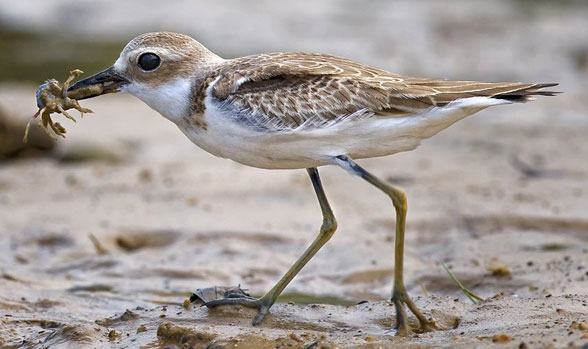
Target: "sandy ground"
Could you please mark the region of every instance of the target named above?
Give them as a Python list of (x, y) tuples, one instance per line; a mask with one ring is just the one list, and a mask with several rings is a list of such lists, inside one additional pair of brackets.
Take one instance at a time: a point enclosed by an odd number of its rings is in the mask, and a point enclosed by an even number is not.
[[(115, 94), (82, 103), (96, 111), (74, 125), (65, 121), (69, 136), (47, 155), (0, 161), (0, 347), (239, 347), (243, 348), (308, 347), (443, 347), (552, 348), (588, 346), (588, 185), (588, 93), (588, 70), (583, 59), (588, 18), (587, 8), (539, 9), (533, 16), (521, 17), (502, 1), (494, 10), (462, 2), (463, 8), (450, 11), (433, 2), (401, 2), (403, 12), (378, 11), (360, 33), (347, 32), (338, 20), (374, 12), (349, 6), (328, 18), (323, 33), (343, 33), (345, 38), (314, 37), (282, 42), (276, 38), (294, 27), (278, 26), (277, 32), (259, 30), (262, 41), (233, 41), (227, 50), (271, 51), (288, 48), (338, 53), (402, 73), (467, 78), (560, 81), (565, 94), (521, 105), (499, 107), (476, 114), (427, 141), (418, 150), (385, 158), (360, 161), (363, 166), (406, 191), (409, 201), (405, 264), (406, 285), (421, 309), (444, 329), (401, 339), (392, 332), (395, 308), (389, 304), (393, 270), (393, 209), (386, 196), (336, 167), (321, 168), (324, 185), (340, 224), (336, 234), (285, 291), (285, 295), (259, 327), (251, 327), (252, 312), (247, 309), (207, 309), (193, 305), (185, 309), (183, 302), (189, 293), (201, 287), (239, 285), (258, 296), (268, 290), (314, 238), (322, 217), (305, 171), (270, 171), (248, 168), (210, 155), (190, 144), (175, 127), (133, 97)], [(9, 134), (18, 137), (26, 119), (34, 113), (34, 85), (0, 84), (0, 111), (18, 127)], [(445, 262), (461, 282), (487, 300), (474, 306), (460, 291), (439, 264)], [(374, 32), (373, 40), (365, 40), (369, 28), (380, 27), (385, 13), (400, 23), (401, 32)], [(206, 32), (206, 23), (224, 15), (239, 21), (238, 7), (226, 13), (211, 5), (210, 18), (185, 30)], [(402, 36), (422, 24), (419, 40), (402, 40)], [(316, 9), (316, 16), (332, 12), (326, 1)], [(305, 27), (313, 13), (297, 19), (295, 28)], [(1, 9), (17, 18), (19, 6)], [(461, 39), (455, 27), (472, 34)], [(219, 40), (229, 42), (228, 32), (220, 32)], [(506, 64), (526, 56), (525, 64)], [(504, 20), (498, 24), (487, 19), (494, 15)]]
[[(135, 346), (186, 341), (203, 347), (211, 343), (248, 346), (255, 342), (264, 347), (318, 344), (378, 346), (396, 344), (470, 346), (493, 346), (492, 336), (503, 333), (512, 338), (511, 347), (523, 342), (532, 347), (588, 343), (585, 331), (569, 328), (573, 321), (588, 322), (588, 221), (586, 217), (588, 124), (583, 120), (567, 126), (544, 127), (544, 119), (556, 114), (558, 106), (571, 104), (571, 97), (565, 96), (483, 112), (438, 135), (411, 153), (361, 162), (369, 169), (406, 190), (409, 200), (406, 266), (407, 286), (423, 310), (449, 330), (402, 339), (392, 337), (394, 308), (388, 302), (393, 268), (392, 207), (383, 195), (338, 168), (322, 168), (324, 183), (341, 225), (336, 235), (286, 290), (293, 304), (276, 304), (270, 317), (259, 328), (250, 327), (251, 312), (211, 311), (198, 307), (182, 308), (187, 292), (210, 286), (240, 284), (256, 295), (268, 290), (314, 237), (321, 216), (305, 171), (267, 171), (247, 168), (209, 155), (188, 143), (174, 126), (129, 96), (110, 96), (84, 103), (96, 111), (73, 127), (54, 156), (43, 159), (23, 159), (0, 166), (1, 314), (0, 337), (5, 345), (29, 344), (41, 346), (73, 344)], [(63, 162), (64, 154), (91, 148), (118, 155), (111, 161)], [(461, 294), (438, 263), (444, 260), (463, 283), (488, 300), (476, 306)], [(2, 86), (0, 98), (26, 106), (35, 87)], [(510, 272), (510, 276), (493, 276), (488, 267), (502, 262)], [(531, 113), (538, 122), (509, 122), (520, 113)], [(100, 255), (88, 237), (91, 233), (108, 252)], [(135, 314), (122, 320), (105, 320), (119, 316), (129, 309)], [(352, 305), (302, 305), (316, 302)], [(108, 338), (111, 330), (122, 335)]]

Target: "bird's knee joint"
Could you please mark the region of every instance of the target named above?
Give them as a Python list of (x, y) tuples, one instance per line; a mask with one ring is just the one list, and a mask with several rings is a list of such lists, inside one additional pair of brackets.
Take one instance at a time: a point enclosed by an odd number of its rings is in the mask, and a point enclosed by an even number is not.
[(330, 237), (333, 235), (337, 228), (337, 223), (335, 218), (334, 217), (330, 218), (329, 217), (325, 217), (324, 219), (323, 217), (323, 222), (320, 229), (321, 233), (322, 234), (327, 236)]
[(389, 195), (393, 203), (394, 207), (398, 210), (405, 212), (408, 208), (407, 197), (405, 193), (401, 191), (398, 191), (394, 193)]

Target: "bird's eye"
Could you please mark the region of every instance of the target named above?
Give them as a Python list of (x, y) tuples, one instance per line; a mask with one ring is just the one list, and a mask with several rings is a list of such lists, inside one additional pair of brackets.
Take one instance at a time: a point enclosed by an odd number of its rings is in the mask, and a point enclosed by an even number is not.
[(161, 59), (156, 54), (150, 53), (145, 53), (140, 56), (138, 60), (138, 64), (141, 69), (145, 71), (151, 71), (158, 67), (161, 63)]

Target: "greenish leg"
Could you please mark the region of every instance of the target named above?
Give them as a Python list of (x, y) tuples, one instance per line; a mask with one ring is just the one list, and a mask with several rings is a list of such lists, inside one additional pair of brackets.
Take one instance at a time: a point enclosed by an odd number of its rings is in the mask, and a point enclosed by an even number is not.
[(253, 325), (257, 325), (262, 321), (269, 311), (270, 307), (274, 304), (276, 300), (281, 293), (291, 281), (308, 262), (333, 235), (337, 227), (337, 223), (322, 186), (317, 168), (308, 168), (307, 170), (318, 198), (323, 217), (323, 222), (318, 235), (311, 245), (305, 251), (302, 255), (277, 283), (271, 290), (262, 297), (258, 299), (248, 298), (228, 298), (211, 301), (203, 304), (209, 308), (221, 305), (240, 305), (253, 308), (258, 309), (258, 313), (253, 320)]
[(419, 310), (409, 296), (405, 288), (403, 278), (403, 268), (404, 238), (407, 207), (407, 202), (406, 195), (400, 190), (389, 185), (373, 175), (361, 167), (351, 159), (346, 156), (339, 156), (335, 158), (337, 164), (354, 174), (359, 176), (382, 191), (390, 197), (395, 208), (396, 214), (395, 253), (394, 284), (392, 295), (392, 300), (396, 308), (396, 326), (397, 334), (401, 336), (407, 336), (411, 331), (408, 325), (406, 311), (404, 307), (405, 304), (417, 318), (420, 325), (418, 331), (425, 332), (433, 330), (437, 328), (433, 320), (428, 320)]

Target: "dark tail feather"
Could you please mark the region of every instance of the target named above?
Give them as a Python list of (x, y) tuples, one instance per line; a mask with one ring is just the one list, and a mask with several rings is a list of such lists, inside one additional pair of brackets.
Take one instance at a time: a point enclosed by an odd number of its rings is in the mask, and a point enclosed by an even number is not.
[(563, 92), (559, 91), (543, 90), (541, 89), (546, 88), (553, 87), (559, 85), (558, 83), (539, 83), (533, 85), (522, 88), (518, 90), (506, 93), (502, 93), (492, 96), (492, 98), (507, 100), (514, 102), (525, 102), (533, 100), (533, 96), (554, 96)]

